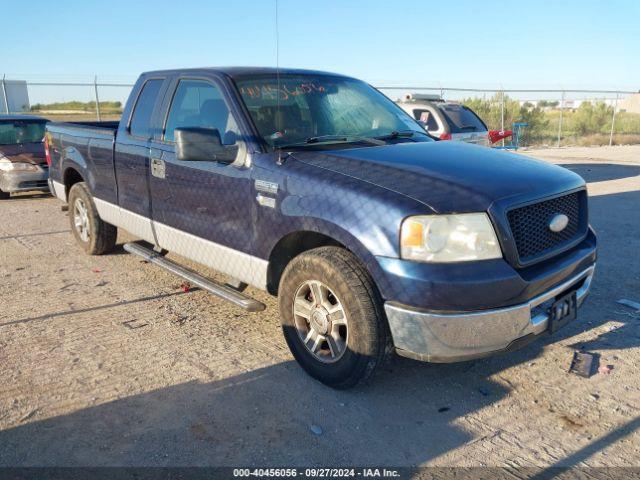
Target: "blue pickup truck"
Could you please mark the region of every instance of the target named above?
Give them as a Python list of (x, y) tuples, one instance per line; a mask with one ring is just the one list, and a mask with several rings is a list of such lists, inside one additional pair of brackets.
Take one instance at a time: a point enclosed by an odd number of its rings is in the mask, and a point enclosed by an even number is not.
[[(99, 256), (114, 249), (118, 227), (141, 239), (124, 248), (252, 312), (265, 306), (245, 293), (247, 284), (278, 296), (283, 333), (294, 357), (311, 376), (335, 388), (348, 388), (369, 377), (391, 352), (430, 363), (463, 361), (515, 349), (546, 333), (552, 333), (574, 319), (591, 286), (596, 261), (596, 237), (588, 222), (588, 200), (584, 181), (571, 171), (526, 157), (461, 143), (434, 141), (415, 120), (373, 87), (352, 77), (313, 71), (259, 68), (205, 68), (142, 73), (131, 93), (120, 122), (48, 123), (46, 137), (51, 192), (68, 205), (73, 234), (86, 253)], [(229, 277), (227, 283), (216, 282), (165, 257), (168, 251), (215, 269)]]

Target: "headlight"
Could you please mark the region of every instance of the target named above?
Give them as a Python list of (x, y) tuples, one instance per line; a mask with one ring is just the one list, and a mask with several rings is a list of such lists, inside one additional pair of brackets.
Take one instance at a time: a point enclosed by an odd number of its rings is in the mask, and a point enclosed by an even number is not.
[(494, 229), (486, 213), (469, 213), (471, 214), (431, 215), (409, 217), (403, 222), (401, 230), (401, 257), (405, 259), (435, 263), (468, 261), (501, 258), (502, 254)]
[(17, 171), (29, 171), (33, 172), (38, 170), (36, 165), (20, 162), (12, 162), (5, 158), (0, 158), (0, 171), (8, 172)]

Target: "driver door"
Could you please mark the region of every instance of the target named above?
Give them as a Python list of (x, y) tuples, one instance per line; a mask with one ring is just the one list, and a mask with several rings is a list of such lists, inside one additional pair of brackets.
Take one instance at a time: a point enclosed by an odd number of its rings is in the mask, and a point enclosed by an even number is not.
[[(175, 87), (161, 138), (152, 144), (150, 184), (153, 225), (158, 245), (250, 284), (260, 283), (251, 254), (254, 240), (253, 222), (255, 218), (255, 194), (251, 177), (251, 169), (245, 165), (246, 148), (240, 137), (238, 126), (230, 110), (221, 85), (211, 79), (191, 78), (180, 78)], [(233, 164), (225, 164), (214, 161), (180, 161), (176, 159), (174, 143), (174, 129), (180, 127), (205, 127), (218, 129), (223, 145), (237, 145), (238, 154)]]

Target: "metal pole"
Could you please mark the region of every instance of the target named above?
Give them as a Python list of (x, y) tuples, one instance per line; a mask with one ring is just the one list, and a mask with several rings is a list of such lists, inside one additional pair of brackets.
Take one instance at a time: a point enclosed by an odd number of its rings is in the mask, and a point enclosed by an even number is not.
[(6, 111), (7, 114), (9, 114), (9, 107), (7, 94), (6, 87), (6, 82), (5, 80), (6, 74), (3, 74), (2, 83), (2, 88), (3, 94), (4, 104)]
[(95, 93), (96, 109), (97, 117), (98, 121), (101, 121), (101, 113), (100, 109), (98, 92), (97, 79), (97, 75), (95, 75), (94, 78), (94, 89)]
[[(505, 104), (504, 99), (504, 90), (502, 90), (501, 93), (501, 131), (504, 132), (504, 110)], [(503, 137), (502, 142), (502, 147), (506, 146), (505, 145), (505, 141)]]
[(558, 135), (557, 148), (560, 148), (561, 144), (562, 125), (563, 121), (563, 111), (564, 105), (565, 93), (566, 92), (562, 91), (560, 105), (560, 114), (559, 118)]
[(609, 146), (612, 146), (613, 136), (614, 133), (615, 119), (619, 94), (616, 94), (616, 97), (614, 103), (612, 118), (611, 130), (610, 135)]

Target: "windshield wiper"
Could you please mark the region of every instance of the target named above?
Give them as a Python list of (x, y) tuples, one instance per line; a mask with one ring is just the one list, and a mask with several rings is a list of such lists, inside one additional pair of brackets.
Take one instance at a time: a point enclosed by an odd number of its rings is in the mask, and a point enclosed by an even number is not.
[(422, 132), (413, 130), (405, 130), (401, 131), (394, 131), (386, 135), (378, 136), (374, 137), (375, 139), (382, 140), (390, 140), (398, 138), (409, 138), (413, 137), (416, 133), (425, 135), (426, 136), (430, 136), (426, 132)]
[(471, 130), (476, 131), (477, 129), (477, 127), (472, 125), (464, 125), (458, 128), (461, 130)]
[(323, 135), (319, 136), (308, 137), (303, 143), (308, 144), (317, 143), (331, 141), (348, 141), (348, 137), (343, 135)]
[(358, 136), (338, 135), (322, 135), (324, 136), (311, 137), (307, 138), (304, 143), (308, 144), (326, 142), (337, 142), (358, 143), (362, 142), (374, 145), (383, 145), (384, 143), (379, 141), (375, 138)]
[(296, 147), (303, 147), (310, 145), (325, 143), (366, 143), (374, 145), (384, 145), (384, 143), (374, 138), (360, 137), (351, 137), (347, 135), (322, 135), (320, 136), (309, 137), (302, 142), (282, 145), (277, 146), (278, 149), (284, 149)]

